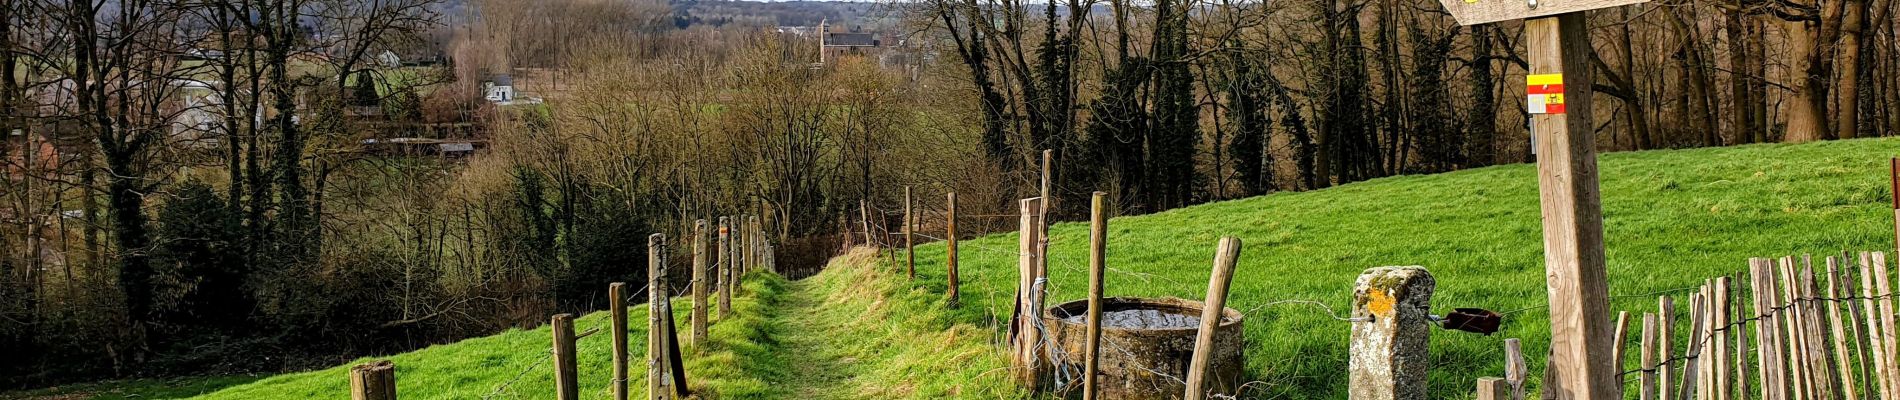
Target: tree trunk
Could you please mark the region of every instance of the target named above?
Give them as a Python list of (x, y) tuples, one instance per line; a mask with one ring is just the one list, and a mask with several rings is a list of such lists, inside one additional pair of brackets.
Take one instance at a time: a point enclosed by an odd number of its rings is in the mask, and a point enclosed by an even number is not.
[(1841, 70), (1839, 88), (1835, 91), (1836, 97), (1837, 117), (1835, 123), (1835, 136), (1842, 139), (1854, 138), (1858, 136), (1860, 125), (1860, 89), (1863, 77), (1860, 69), (1867, 3), (1862, 0), (1836, 0), (1843, 4), (1844, 10), (1842, 16), (1839, 54)]

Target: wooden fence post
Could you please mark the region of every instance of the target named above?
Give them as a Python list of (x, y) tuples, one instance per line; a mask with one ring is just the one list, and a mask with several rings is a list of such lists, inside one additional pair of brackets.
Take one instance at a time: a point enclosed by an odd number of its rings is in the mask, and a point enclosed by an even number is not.
[(1658, 298), (1658, 307), (1657, 358), (1660, 362), (1655, 367), (1661, 372), (1657, 379), (1658, 389), (1657, 400), (1668, 400), (1674, 398), (1672, 388), (1675, 381), (1670, 373), (1674, 364), (1671, 358), (1673, 338), (1674, 305), (1673, 300), (1670, 296), (1665, 295)]
[(718, 244), (717, 249), (719, 253), (717, 267), (718, 280), (720, 285), (718, 291), (719, 313), (719, 320), (729, 319), (731, 312), (731, 298), (733, 289), (737, 284), (731, 272), (732, 266), (732, 256), (730, 248), (731, 218), (727, 217), (721, 217), (718, 233)]
[(1657, 371), (1652, 367), (1656, 366), (1658, 326), (1657, 316), (1652, 313), (1642, 313), (1642, 329), (1640, 333), (1640, 369), (1641, 373), (1639, 387), (1639, 400), (1655, 400), (1657, 391)]
[[(1771, 311), (1780, 306), (1775, 286), (1773, 267), (1767, 258), (1751, 258), (1750, 263), (1751, 297), (1756, 315), (1760, 322), (1756, 328), (1759, 381), (1764, 399), (1775, 400), (1787, 398), (1782, 374), (1784, 370), (1780, 360), (1781, 349), (1778, 332), (1779, 324)], [(1689, 344), (1692, 352), (1697, 341), (1691, 340)], [(1688, 382), (1683, 382), (1684, 387), (1688, 386)], [(1690, 397), (1679, 397), (1686, 400)]]
[(1215, 256), (1207, 293), (1203, 301), (1204, 305), (1192, 355), (1185, 382), (1185, 400), (1200, 400), (1206, 398), (1206, 371), (1213, 357), (1213, 336), (1223, 319), (1225, 304), (1234, 270), (1241, 252), (1242, 244), (1238, 238), (1226, 236), (1220, 239)]
[(1524, 400), (1526, 396), (1525, 384), (1528, 373), (1528, 367), (1523, 354), (1520, 340), (1516, 338), (1509, 338), (1504, 341), (1506, 357), (1505, 371), (1506, 375), (1505, 381), (1510, 387), (1512, 400)]
[(1104, 280), (1106, 249), (1107, 221), (1105, 201), (1106, 193), (1097, 191), (1093, 193), (1091, 201), (1092, 210), (1090, 236), (1090, 271), (1087, 324), (1087, 341), (1083, 385), (1084, 389), (1083, 400), (1095, 400), (1097, 396), (1097, 381), (1101, 332), (1102, 300), (1104, 296), (1105, 284)]
[(766, 242), (763, 228), (760, 217), (756, 215), (750, 218), (750, 222), (751, 226), (749, 230), (751, 247), (749, 254), (750, 265), (746, 271), (751, 271), (764, 267), (764, 250)]
[(959, 299), (958, 242), (956, 223), (957, 225), (957, 197), (955, 192), (947, 193), (946, 240), (947, 266), (947, 292), (948, 302), (951, 307), (957, 307)]
[(866, 245), (875, 249), (879, 247), (879, 244), (873, 240), (873, 233), (871, 227), (871, 214), (868, 208), (868, 201), (865, 199), (860, 199), (861, 221), (864, 234), (864, 238)]
[(1491, 377), (1485, 377), (1477, 379), (1477, 389), (1476, 396), (1478, 400), (1512, 400), (1511, 388), (1505, 380), (1501, 378)]
[(1041, 369), (1036, 343), (1040, 339), (1040, 332), (1034, 331), (1034, 319), (1039, 317), (1041, 308), (1036, 293), (1041, 287), (1037, 273), (1040, 225), (1038, 212), (1042, 198), (1029, 198), (1020, 201), (1021, 223), (1019, 229), (1019, 280), (1010, 328), (1012, 349), (1012, 365), (1019, 383), (1033, 390), (1039, 390)]
[(903, 232), (907, 256), (907, 277), (911, 279), (915, 279), (915, 257), (913, 231), (915, 219), (913, 205), (912, 188), (909, 186), (904, 186), (904, 201)]
[(613, 356), (614, 374), (613, 379), (610, 383), (616, 400), (627, 400), (630, 395), (628, 391), (628, 380), (629, 370), (627, 330), (628, 324), (628, 315), (626, 303), (625, 283), (615, 282), (609, 285), (609, 296), (611, 320), (611, 330), (614, 352)]
[(1620, 370), (1624, 364), (1627, 345), (1627, 331), (1629, 316), (1628, 311), (1618, 311), (1613, 328), (1611, 354), (1611, 358), (1615, 366)]
[(709, 277), (707, 273), (708, 258), (707, 245), (707, 228), (708, 221), (704, 219), (698, 219), (695, 223), (695, 232), (692, 239), (693, 245), (693, 254), (692, 291), (693, 301), (691, 315), (691, 341), (696, 345), (703, 345), (707, 339), (708, 323)]
[(355, 366), (350, 369), (351, 395), (351, 400), (396, 400), (396, 396), (394, 367), (392, 362), (385, 360), (380, 360)]
[(665, 273), (664, 264), (664, 238), (662, 234), (655, 233), (649, 236), (648, 252), (649, 258), (647, 294), (648, 298), (648, 335), (646, 357), (647, 368), (648, 399), (664, 399), (666, 359), (665, 354), (664, 330), (661, 319), (670, 317), (661, 315), (664, 310), (660, 307), (662, 300), (666, 297), (663, 277)]
[(1354, 294), (1349, 362), (1349, 398), (1356, 400), (1426, 399), (1426, 377), (1428, 369), (1428, 340), (1432, 324), (1430, 318), (1430, 302), (1435, 290), (1435, 279), (1425, 268), (1414, 266), (1401, 267), (1381, 267), (1368, 269), (1357, 278)]
[(579, 394), (577, 378), (577, 365), (575, 357), (575, 339), (572, 314), (557, 314), (552, 317), (551, 322), (553, 349), (555, 386), (558, 400), (578, 400)]

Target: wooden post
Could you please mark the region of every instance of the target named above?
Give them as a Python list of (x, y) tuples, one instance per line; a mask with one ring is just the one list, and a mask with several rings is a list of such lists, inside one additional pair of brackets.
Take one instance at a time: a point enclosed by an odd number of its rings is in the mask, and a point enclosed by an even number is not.
[(1779, 306), (1779, 297), (1775, 289), (1774, 273), (1772, 262), (1765, 258), (1750, 258), (1751, 293), (1755, 312), (1759, 322), (1756, 330), (1758, 366), (1758, 380), (1761, 384), (1763, 397), (1767, 400), (1777, 400), (1786, 399), (1783, 370), (1780, 359), (1779, 325), (1773, 315), (1780, 314), (1773, 310)]
[(1490, 377), (1484, 377), (1477, 380), (1477, 390), (1476, 395), (1478, 400), (1511, 400), (1511, 389), (1507, 382), (1502, 378)]
[(1233, 273), (1241, 252), (1242, 244), (1238, 238), (1227, 236), (1220, 238), (1217, 250), (1201, 317), (1201, 322), (1195, 341), (1194, 351), (1188, 369), (1184, 400), (1201, 400), (1206, 398), (1205, 380), (1208, 366), (1212, 358), (1214, 333), (1223, 319), (1225, 304)]
[(1370, 268), (1358, 276), (1354, 290), (1349, 355), (1349, 398), (1356, 400), (1397, 400), (1426, 398), (1426, 379), (1429, 368), (1430, 304), (1436, 283), (1429, 271), (1419, 266)]
[(1900, 158), (1892, 158), (1890, 161), (1890, 194), (1895, 222), (1894, 226), (1896, 245), (1900, 245)]
[(946, 242), (947, 264), (947, 291), (948, 303), (953, 307), (958, 306), (959, 298), (958, 247), (957, 220), (957, 197), (955, 192), (947, 193)]
[(913, 200), (911, 186), (904, 186), (904, 200), (903, 233), (906, 247), (907, 257), (907, 278), (911, 279), (915, 279), (915, 257), (913, 231), (915, 218), (913, 212)]
[(1611, 357), (1619, 372), (1624, 364), (1627, 345), (1627, 332), (1629, 315), (1627, 311), (1619, 311), (1615, 320), (1614, 329), (1612, 337), (1613, 344)]
[[(1690, 340), (1684, 355), (1692, 357), (1690, 361), (1686, 363), (1682, 373), (1681, 394), (1680, 399), (1699, 399), (1698, 394), (1704, 383), (1702, 365), (1705, 364), (1702, 351), (1703, 345), (1703, 340)], [(1706, 309), (1707, 305), (1701, 293), (1691, 294), (1689, 316), (1691, 327), (1690, 338), (1700, 338), (1704, 336), (1707, 326)]]
[(1105, 201), (1106, 193), (1093, 192), (1091, 202), (1090, 257), (1090, 271), (1087, 324), (1087, 341), (1083, 382), (1084, 391), (1083, 400), (1095, 400), (1097, 396), (1098, 359), (1101, 334), (1101, 316), (1103, 311), (1104, 281), (1106, 249), (1107, 221)]
[(718, 280), (720, 284), (718, 292), (719, 312), (720, 321), (731, 317), (731, 298), (734, 288), (738, 283), (731, 272), (733, 266), (730, 242), (731, 235), (732, 219), (727, 217), (721, 217), (718, 235), (718, 244), (719, 259), (716, 272), (719, 276)]
[(1523, 354), (1520, 340), (1516, 338), (1505, 339), (1506, 367), (1506, 382), (1511, 387), (1511, 400), (1524, 400), (1526, 396), (1526, 381), (1528, 373), (1528, 367)]
[(1554, 370), (1556, 387), (1550, 389), (1558, 399), (1582, 399), (1601, 400), (1621, 398), (1622, 384), (1617, 367), (1610, 358), (1611, 336), (1601, 214), (1591, 104), (1592, 67), (1588, 25), (1583, 11), (1525, 20), (1530, 75), (1560, 75), (1565, 103), (1578, 105), (1559, 114), (1533, 114), (1532, 123), (1538, 165), (1548, 284)]
[(393, 400), (397, 399), (395, 385), (395, 368), (392, 362), (385, 360), (381, 360), (354, 366), (350, 369), (351, 400)]
[[(1880, 324), (1880, 336), (1873, 340), (1880, 342), (1885, 352), (1883, 356), (1884, 365), (1881, 372), (1887, 376), (1891, 385), (1900, 386), (1900, 342), (1896, 341), (1896, 330), (1900, 330), (1896, 325), (1895, 310), (1887, 263), (1885, 258), (1886, 252), (1870, 252), (1870, 258), (1872, 262), (1874, 285), (1878, 305)], [(1900, 398), (1895, 393), (1888, 393), (1889, 398)], [(1890, 387), (1892, 391), (1900, 391), (1900, 387)]]
[(861, 219), (864, 235), (865, 244), (875, 249), (879, 247), (879, 244), (873, 240), (873, 234), (871, 228), (871, 214), (868, 209), (868, 200), (860, 199)]
[[(1732, 393), (1731, 389), (1733, 371), (1730, 367), (1728, 343), (1724, 338), (1727, 329), (1741, 329), (1729, 326), (1731, 319), (1730, 284), (1729, 277), (1723, 276), (1713, 280), (1713, 286), (1710, 286), (1712, 307), (1711, 312), (1713, 327), (1709, 333), (1709, 349), (1704, 351), (1711, 354), (1712, 381), (1714, 390), (1708, 398), (1716, 400), (1730, 400)], [(1699, 337), (1695, 340), (1705, 340)]]
[[(1051, 191), (1053, 150), (1045, 149), (1042, 153), (1042, 171), (1039, 206), (1037, 212), (1037, 246), (1035, 250), (1037, 255), (1037, 262), (1035, 275), (1037, 279), (1047, 279), (1048, 259), (1048, 233), (1049, 221), (1048, 216), (1051, 205), (1055, 200)], [(1036, 304), (1039, 308), (1042, 303), (1040, 299), (1043, 295), (1043, 291), (1038, 291)]]
[(578, 400), (579, 396), (577, 377), (577, 365), (575, 357), (575, 341), (572, 314), (557, 314), (552, 317), (551, 322), (553, 349), (555, 383), (558, 400)]
[(615, 400), (629, 400), (628, 384), (629, 364), (628, 356), (629, 344), (627, 339), (628, 315), (626, 302), (625, 283), (615, 282), (609, 285), (609, 305), (611, 317), (611, 333), (614, 352), (613, 356), (614, 374), (610, 383)]
[(1657, 364), (1658, 324), (1657, 315), (1650, 313), (1643, 313), (1642, 330), (1640, 334), (1641, 351), (1640, 368), (1641, 372), (1639, 388), (1639, 399), (1644, 400), (1656, 400), (1657, 386), (1657, 372), (1655, 368)]
[(1019, 232), (1019, 281), (1011, 324), (1012, 363), (1018, 382), (1033, 390), (1039, 390), (1041, 370), (1036, 344), (1041, 334), (1033, 329), (1034, 321), (1040, 314), (1040, 306), (1036, 292), (1041, 288), (1037, 273), (1040, 225), (1039, 211), (1042, 198), (1031, 198), (1020, 200), (1021, 221)]
[(1658, 387), (1657, 400), (1669, 400), (1674, 398), (1673, 385), (1674, 380), (1672, 374), (1674, 364), (1671, 359), (1673, 339), (1674, 306), (1673, 299), (1669, 296), (1665, 295), (1658, 298), (1658, 324), (1657, 341), (1658, 345), (1657, 356), (1659, 363), (1655, 367), (1661, 372), (1657, 379)]
[[(1826, 301), (1829, 325), (1837, 371), (1844, 398), (1851, 399), (1859, 399), (1859, 390), (1854, 379), (1854, 369), (1848, 343), (1847, 331), (1844, 327), (1844, 320), (1838, 301)], [(1844, 298), (1839, 273), (1839, 258), (1830, 256), (1825, 259), (1826, 269), (1827, 292), (1826, 297), (1830, 299)]]
[(752, 248), (750, 254), (751, 265), (747, 270), (748, 272), (763, 267), (764, 258), (763, 254), (766, 243), (765, 236), (765, 232), (760, 217), (756, 215), (750, 218), (751, 224), (751, 240)]
[(663, 310), (660, 306), (665, 297), (664, 276), (664, 238), (662, 234), (655, 233), (649, 236), (648, 253), (649, 259), (647, 292), (648, 296), (647, 357), (647, 367), (648, 399), (658, 399), (665, 398), (666, 375), (664, 330), (661, 319), (670, 317), (661, 315)]
[(693, 254), (692, 293), (693, 299), (691, 315), (691, 340), (696, 346), (705, 344), (708, 333), (708, 313), (709, 287), (710, 283), (707, 269), (708, 265), (707, 233), (708, 221), (704, 219), (698, 219), (695, 223), (695, 228), (693, 238)]

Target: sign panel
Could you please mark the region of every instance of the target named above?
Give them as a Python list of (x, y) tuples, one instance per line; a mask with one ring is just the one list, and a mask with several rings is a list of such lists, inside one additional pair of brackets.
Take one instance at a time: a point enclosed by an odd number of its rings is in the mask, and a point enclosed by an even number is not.
[(1456, 20), (1460, 25), (1474, 25), (1507, 20), (1524, 19), (1648, 2), (1650, 0), (1440, 0), (1441, 4)]
[(1527, 76), (1527, 105), (1530, 114), (1564, 114), (1565, 108), (1563, 81), (1562, 74), (1536, 74)]

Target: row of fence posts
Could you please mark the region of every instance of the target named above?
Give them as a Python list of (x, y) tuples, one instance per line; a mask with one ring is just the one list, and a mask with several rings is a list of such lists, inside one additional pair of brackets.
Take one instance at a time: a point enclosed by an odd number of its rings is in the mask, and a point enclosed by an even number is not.
[[(1825, 257), (1818, 269), (1812, 256), (1749, 259), (1747, 305), (1734, 300), (1732, 276), (1707, 279), (1689, 292), (1686, 324), (1689, 328), (1682, 354), (1673, 355), (1678, 340), (1676, 300), (1668, 295), (1658, 296), (1656, 312), (1640, 312), (1636, 342), (1639, 360), (1637, 369), (1621, 371), (1623, 375), (1637, 374), (1637, 398), (1644, 400), (1721, 400), (1755, 398), (1769, 400), (1900, 399), (1900, 326), (1896, 322), (1892, 276), (1885, 252), (1861, 252), (1857, 258), (1847, 254)], [(1506, 341), (1506, 378), (1484, 377), (1477, 381), (1478, 400), (1525, 400), (1523, 354), (1515, 338)], [(1629, 346), (1630, 312), (1617, 312), (1611, 359), (1621, 369)]]
[[(1009, 330), (1009, 350), (1013, 373), (1020, 384), (1033, 389), (1044, 389), (1054, 345), (1039, 342), (1048, 336), (1036, 331), (1045, 303), (1047, 275), (1047, 207), (1042, 197), (1022, 199), (1019, 203), (1019, 282)], [(1241, 247), (1240, 239), (1224, 236), (1219, 241), (1193, 357), (1187, 370), (1187, 398), (1198, 399), (1206, 398), (1205, 378), (1213, 345), (1212, 333), (1221, 321), (1228, 289)], [(1098, 398), (1097, 379), (1099, 362), (1108, 216), (1105, 193), (1097, 192), (1092, 198), (1089, 269), (1089, 303), (1086, 353), (1081, 383), (1084, 400)], [(946, 193), (945, 226), (947, 301), (954, 308), (958, 300), (960, 286), (956, 192)], [(907, 276), (915, 278), (915, 228), (919, 224), (910, 187), (906, 187), (901, 234), (907, 256), (904, 266)], [(865, 244), (877, 246), (872, 233), (870, 206), (861, 202), (862, 226)]]
[[(694, 224), (691, 293), (693, 300), (690, 320), (692, 344), (704, 345), (707, 339), (710, 296), (716, 291), (720, 319), (732, 315), (731, 298), (741, 289), (740, 278), (756, 268), (777, 272), (775, 246), (768, 240), (757, 216), (720, 217), (715, 231), (708, 233), (708, 221), (702, 218)], [(665, 235), (656, 233), (649, 236), (647, 300), (649, 306), (647, 364), (647, 399), (684, 399), (691, 394), (688, 389), (670, 295), (666, 288), (667, 245)], [(576, 400), (580, 397), (576, 342), (598, 331), (575, 334), (572, 314), (558, 314), (551, 317), (552, 354), (556, 396), (559, 400)], [(614, 372), (611, 388), (615, 400), (629, 400), (630, 351), (627, 335), (628, 321), (626, 283), (614, 281), (609, 287)], [(356, 400), (396, 400), (395, 366), (390, 360), (378, 360), (354, 366), (349, 372), (351, 399)]]
[[(1048, 275), (1048, 225), (1050, 177), (1053, 152), (1044, 150), (1042, 160), (1041, 196), (1019, 200), (1019, 279), (1008, 333), (1012, 371), (1019, 383), (1034, 390), (1044, 390), (1056, 345), (1040, 342), (1049, 337), (1038, 331), (1045, 304)], [(1185, 399), (1206, 399), (1206, 377), (1213, 345), (1213, 333), (1220, 323), (1233, 273), (1241, 251), (1241, 240), (1228, 236), (1219, 239), (1192, 358), (1187, 369)], [(1097, 379), (1100, 353), (1102, 301), (1105, 289), (1104, 274), (1106, 269), (1107, 215), (1106, 193), (1095, 192), (1091, 199), (1088, 313), (1083, 376), (1080, 380), (1083, 400), (1098, 399)], [(957, 306), (960, 285), (956, 193), (949, 191), (946, 195), (945, 220), (947, 304)], [(911, 187), (905, 186), (902, 235), (906, 253), (905, 269), (908, 277), (915, 278), (915, 229), (918, 224)], [(873, 236), (871, 206), (861, 199), (860, 209), (863, 238), (867, 245), (878, 246)]]

